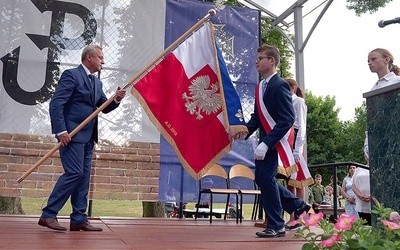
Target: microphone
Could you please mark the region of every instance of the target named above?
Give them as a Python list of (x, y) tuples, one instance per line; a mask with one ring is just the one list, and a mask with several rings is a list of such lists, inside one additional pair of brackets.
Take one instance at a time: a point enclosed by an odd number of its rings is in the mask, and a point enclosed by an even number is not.
[(382, 20), (378, 22), (378, 26), (382, 28), (388, 25), (395, 23), (400, 23), (400, 17), (399, 17), (389, 20), (385, 20), (387, 21)]

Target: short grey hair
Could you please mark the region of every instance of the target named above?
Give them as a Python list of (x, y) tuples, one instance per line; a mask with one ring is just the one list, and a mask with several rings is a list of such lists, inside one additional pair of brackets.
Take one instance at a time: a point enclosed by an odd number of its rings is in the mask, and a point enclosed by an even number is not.
[(89, 45), (85, 47), (82, 52), (81, 58), (81, 62), (83, 62), (85, 59), (87, 54), (95, 55), (94, 54), (96, 53), (96, 49), (98, 49), (102, 50), (102, 47), (98, 45)]

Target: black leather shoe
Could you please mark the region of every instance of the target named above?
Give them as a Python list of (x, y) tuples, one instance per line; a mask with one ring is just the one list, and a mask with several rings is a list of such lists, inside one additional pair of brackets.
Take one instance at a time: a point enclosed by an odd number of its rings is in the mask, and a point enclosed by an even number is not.
[(266, 238), (285, 237), (286, 233), (285, 232), (285, 228), (283, 228), (279, 230), (269, 229), (264, 230), (264, 231), (258, 232), (255, 234), (259, 237)]
[(303, 202), (295, 211), (295, 220), (299, 219), (300, 215), (304, 212), (308, 213), (307, 212), (311, 209), (311, 206), (305, 202)]
[(303, 225), (299, 223), (297, 223), (293, 225), (285, 225), (285, 229), (288, 230), (293, 230), (302, 229), (303, 227)]
[(80, 224), (70, 224), (70, 231), (81, 231), (79, 230), (86, 231), (103, 231), (103, 229), (98, 227), (94, 227), (88, 222)]
[(47, 227), (54, 230), (65, 231), (67, 230), (67, 228), (60, 225), (57, 220), (56, 218), (45, 218), (41, 217), (38, 222), (38, 225), (42, 226)]

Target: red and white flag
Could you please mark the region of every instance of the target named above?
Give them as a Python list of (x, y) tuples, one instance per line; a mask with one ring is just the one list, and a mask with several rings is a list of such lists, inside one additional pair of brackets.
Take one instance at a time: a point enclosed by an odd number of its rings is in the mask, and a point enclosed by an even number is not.
[[(185, 168), (195, 179), (199, 179), (208, 169), (231, 149), (230, 131), (240, 132), (237, 127), (243, 127), (242, 131), (246, 131), (245, 127), (239, 98), (236, 98), (241, 110), (235, 110), (238, 114), (238, 122), (234, 124), (229, 124), (224, 94), (225, 90), (221, 78), (221, 72), (227, 72), (226, 69), (221, 70), (221, 66), (218, 62), (219, 54), (215, 44), (212, 23), (206, 23), (175, 49), (133, 86), (131, 92), (137, 98), (152, 121), (159, 131), (166, 139), (174, 149), (181, 163)], [(238, 124), (235, 129), (230, 128)]]

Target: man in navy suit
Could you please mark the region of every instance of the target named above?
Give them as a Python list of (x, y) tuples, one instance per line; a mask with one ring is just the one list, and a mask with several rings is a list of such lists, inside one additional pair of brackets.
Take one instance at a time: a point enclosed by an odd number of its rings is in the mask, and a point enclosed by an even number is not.
[[(70, 215), (70, 231), (102, 231), (102, 228), (93, 227), (88, 221), (86, 214), (90, 176), (94, 143), (98, 141), (98, 136), (97, 125), (98, 121), (97, 117), (91, 121), (72, 137), (69, 134), (99, 107), (108, 100), (102, 89), (102, 82), (92, 74), (101, 70), (104, 63), (104, 55), (100, 46), (94, 45), (89, 45), (83, 50), (81, 58), (82, 64), (75, 68), (64, 71), (59, 81), (49, 106), (52, 130), (62, 145), (59, 151), (61, 160), (64, 170), (64, 174), (60, 176), (47, 202), (47, 206), (43, 208), (41, 217), (38, 224), (55, 230), (65, 231), (67, 228), (60, 225), (57, 220), (57, 215), (68, 199), (71, 198), (72, 212)], [(116, 92), (114, 100), (106, 107), (101, 111), (106, 114), (118, 107), (120, 102), (125, 96), (126, 90), (118, 88)]]
[(261, 199), (268, 221), (265, 231), (255, 233), (260, 237), (280, 237), (285, 236), (285, 229), (282, 209), (286, 211), (290, 214), (294, 212), (297, 218), (302, 213), (309, 210), (310, 206), (302, 200), (293, 195), (290, 191), (281, 185), (276, 178), (278, 166), (278, 152), (276, 146), (285, 135), (291, 128), (294, 122), (294, 112), (289, 84), (280, 77), (276, 72), (276, 68), (280, 62), (280, 55), (279, 51), (275, 46), (263, 45), (257, 49), (256, 70), (264, 76), (264, 80), (258, 85), (256, 92), (256, 101), (254, 112), (246, 125), (249, 131), (249, 136), (258, 129), (260, 130), (260, 143), (255, 150), (254, 154), (256, 167), (255, 172), (256, 181), (260, 188), (261, 192)]

